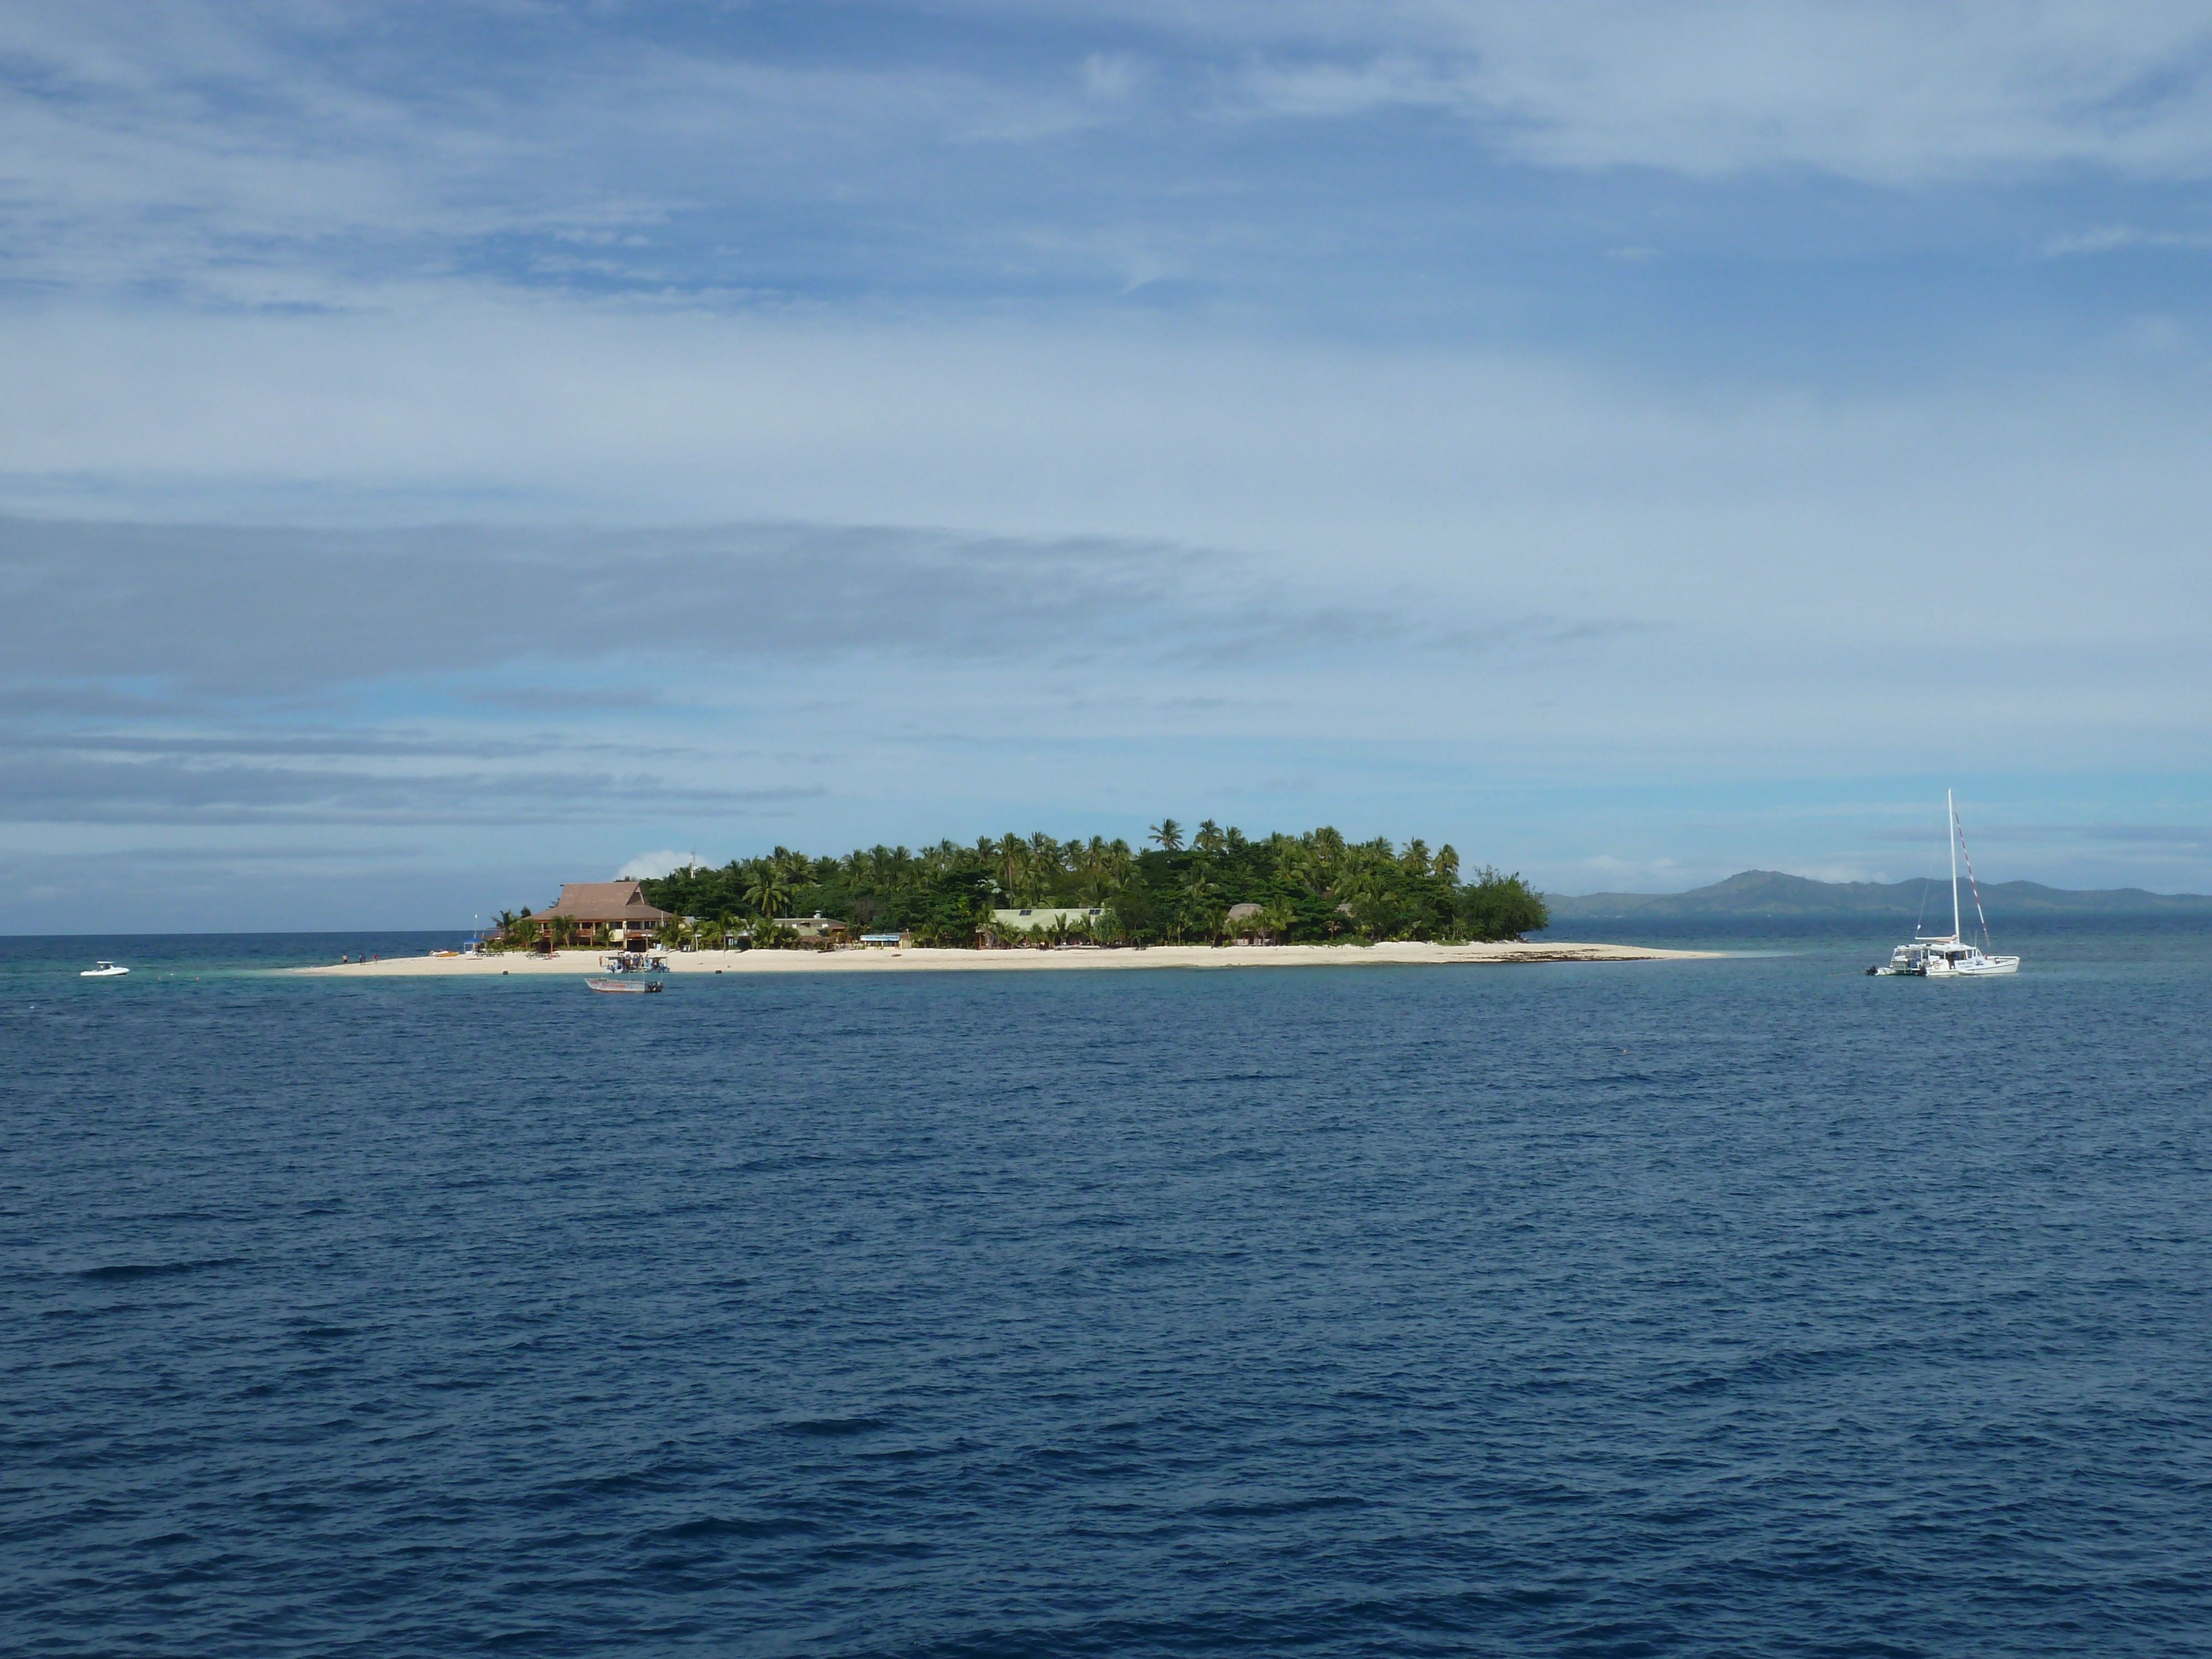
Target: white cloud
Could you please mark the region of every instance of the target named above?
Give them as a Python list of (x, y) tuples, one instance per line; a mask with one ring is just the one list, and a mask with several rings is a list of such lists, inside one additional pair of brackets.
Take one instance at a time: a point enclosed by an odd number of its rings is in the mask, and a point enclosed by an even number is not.
[(1095, 17), (1137, 18), (1214, 49), (1245, 53), (1228, 108), (1299, 118), (1353, 116), (1390, 106), (1454, 108), (1504, 149), (1537, 164), (1577, 168), (1651, 167), (1705, 177), (1802, 167), (1882, 185), (2041, 174), (2081, 165), (2147, 178), (2202, 179), (2212, 167), (2212, 24), (2201, 6), (2163, 0), (2101, 4), (2094, 0), (1973, 0), (1934, 6), (1914, 0), (1414, 0), (1370, 7), (1173, 7), (1136, 1), (1077, 8)]
[(1656, 166), (1700, 175), (1799, 166), (1883, 184), (2026, 173), (2081, 163), (2148, 177), (2203, 177), (2212, 166), (2212, 92), (2203, 75), (2212, 23), (2197, 6), (2067, 3), (1942, 5), (1875, 0), (1784, 4), (1745, 0), (1660, 7), (1605, 1), (1566, 6), (1444, 8), (1443, 18), (1461, 23), (1476, 62), (1468, 76), (1472, 94), (1519, 127), (1509, 143), (1531, 159), (1574, 167)]

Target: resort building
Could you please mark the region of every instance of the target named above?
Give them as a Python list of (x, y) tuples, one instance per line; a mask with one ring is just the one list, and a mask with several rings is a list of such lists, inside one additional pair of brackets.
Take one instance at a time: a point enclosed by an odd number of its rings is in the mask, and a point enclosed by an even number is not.
[(781, 917), (775, 919), (775, 927), (794, 931), (802, 940), (814, 940), (846, 934), (848, 923), (841, 919), (825, 918), (818, 912), (811, 917)]
[(559, 898), (531, 919), (543, 922), (556, 916), (569, 918), (591, 934), (591, 943), (641, 946), (648, 944), (653, 934), (674, 919), (672, 915), (645, 902), (640, 883), (634, 881), (564, 884)]

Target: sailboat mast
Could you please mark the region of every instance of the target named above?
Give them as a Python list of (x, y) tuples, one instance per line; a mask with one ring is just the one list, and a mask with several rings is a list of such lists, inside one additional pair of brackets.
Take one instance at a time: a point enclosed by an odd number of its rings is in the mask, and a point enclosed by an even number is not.
[(1952, 896), (1954, 903), (1954, 940), (1962, 936), (1957, 888), (1957, 866), (1958, 827), (1953, 792), (1947, 790), (1947, 811), (1949, 832)]

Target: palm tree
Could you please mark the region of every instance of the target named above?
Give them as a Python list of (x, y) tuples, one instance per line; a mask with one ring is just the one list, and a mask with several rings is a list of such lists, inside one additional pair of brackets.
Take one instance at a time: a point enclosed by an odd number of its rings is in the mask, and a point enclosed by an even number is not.
[(1192, 843), (1199, 850), (1210, 854), (1220, 852), (1224, 844), (1224, 836), (1217, 823), (1210, 818), (1202, 821)]
[(1370, 866), (1355, 868), (1336, 884), (1334, 895), (1351, 908), (1352, 919), (1364, 930), (1374, 908), (1385, 896), (1385, 887), (1379, 872)]
[(1449, 881), (1457, 882), (1460, 861), (1459, 857), (1452, 845), (1447, 843), (1439, 848), (1431, 861), (1434, 874)]
[(1182, 890), (1185, 903), (1178, 908), (1179, 920), (1186, 915), (1196, 920), (1201, 931), (1212, 937), (1220, 909), (1208, 901), (1212, 889), (1206, 878), (1210, 872), (1203, 859), (1194, 861), (1190, 869), (1188, 881)]
[(763, 919), (772, 921), (788, 911), (791, 902), (791, 893), (781, 873), (771, 861), (763, 860), (757, 866), (750, 884), (744, 895), (745, 902)]
[(1103, 838), (1094, 836), (1082, 852), (1078, 862), (1081, 880), (1080, 890), (1084, 897), (1093, 904), (1102, 904), (1113, 885), (1112, 854)]
[(1184, 844), (1181, 825), (1173, 817), (1166, 817), (1159, 823), (1151, 827), (1148, 838), (1158, 845), (1162, 850), (1170, 853), (1180, 851)]
[(1035, 905), (1044, 903), (1061, 870), (1061, 849), (1059, 842), (1048, 835), (1037, 831), (1030, 837), (1025, 848), (1020, 889), (1022, 904)]
[(1021, 836), (1010, 831), (990, 847), (989, 854), (1002, 890), (1011, 901), (1017, 895), (1028, 861), (1029, 848)]

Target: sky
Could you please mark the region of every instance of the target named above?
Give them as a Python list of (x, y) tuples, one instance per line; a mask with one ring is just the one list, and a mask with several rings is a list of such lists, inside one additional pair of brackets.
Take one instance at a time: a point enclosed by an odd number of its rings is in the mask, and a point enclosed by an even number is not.
[(1159, 817), (1428, 840), (1560, 891), (1681, 890), (1749, 867), (1893, 881), (1942, 871), (1944, 789), (1955, 788), (1981, 878), (2212, 891), (2212, 17), (2201, 4), (1419, 3), (630, 3), (10, 1), (0, 42), (0, 933), (439, 927), (672, 861), (1026, 832), (1138, 838)]

